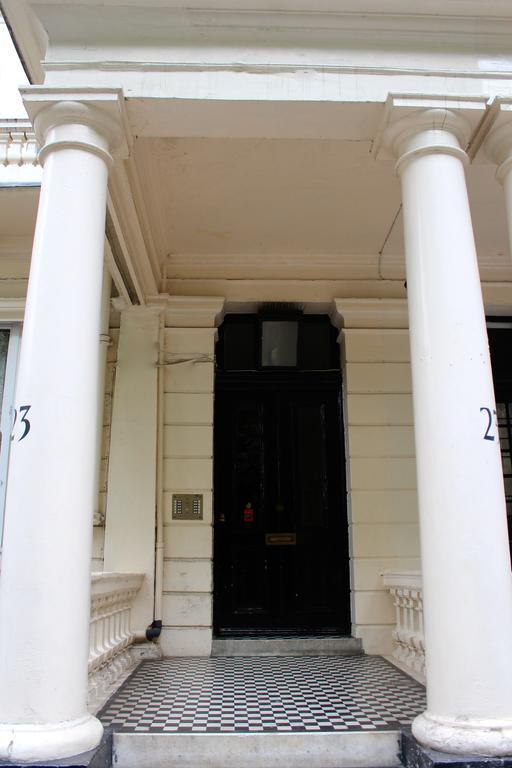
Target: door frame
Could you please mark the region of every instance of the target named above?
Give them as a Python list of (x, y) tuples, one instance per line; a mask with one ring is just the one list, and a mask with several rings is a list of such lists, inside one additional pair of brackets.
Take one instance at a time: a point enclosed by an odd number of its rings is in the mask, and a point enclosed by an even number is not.
[[(340, 495), (342, 520), (340, 524), (340, 530), (344, 529), (346, 537), (343, 547), (345, 592), (343, 600), (347, 610), (347, 618), (342, 631), (335, 633), (346, 636), (351, 634), (353, 610), (350, 530), (349, 519), (349, 504), (347, 484), (347, 469), (345, 411), (344, 392), (340, 350), (336, 338), (336, 367), (324, 371), (320, 370), (298, 372), (286, 367), (275, 367), (270, 369), (260, 366), (249, 373), (240, 371), (226, 375), (222, 370), (216, 370), (214, 393), (218, 392), (220, 386), (225, 390), (232, 388), (237, 391), (251, 383), (258, 389), (285, 387), (292, 380), (294, 389), (303, 388), (307, 391), (316, 386), (320, 389), (326, 386), (339, 392), (338, 413), (340, 432), (339, 436), (340, 456)], [(253, 628), (245, 629), (230, 629), (223, 631), (219, 626), (217, 616), (218, 597), (216, 580), (218, 576), (218, 550), (216, 538), (217, 488), (218, 479), (215, 467), (215, 461), (218, 448), (215, 431), (216, 427), (216, 414), (214, 420), (214, 474), (213, 569), (213, 636), (247, 636), (280, 634), (291, 635), (304, 634), (304, 631), (287, 630), (281, 628), (273, 632), (267, 628), (261, 631)], [(261, 355), (261, 337), (262, 320), (297, 319), (301, 322), (302, 313), (293, 310), (288, 313), (272, 312), (263, 315), (253, 314), (258, 328), (258, 338), (256, 342), (257, 355)], [(325, 632), (320, 628), (311, 630), (308, 634), (313, 637), (325, 634), (335, 634), (331, 628)], [(337, 328), (331, 325), (335, 334)]]

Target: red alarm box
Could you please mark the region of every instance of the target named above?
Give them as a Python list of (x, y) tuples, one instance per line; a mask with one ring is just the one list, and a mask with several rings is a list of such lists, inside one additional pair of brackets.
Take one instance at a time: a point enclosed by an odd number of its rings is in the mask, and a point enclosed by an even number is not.
[(254, 521), (254, 509), (253, 509), (251, 504), (249, 502), (244, 509), (243, 512), (243, 519), (244, 523), (253, 523)]

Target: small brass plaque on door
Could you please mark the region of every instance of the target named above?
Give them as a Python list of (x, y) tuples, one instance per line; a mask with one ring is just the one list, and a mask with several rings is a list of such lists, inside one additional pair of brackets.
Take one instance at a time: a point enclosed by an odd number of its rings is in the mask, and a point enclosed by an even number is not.
[(296, 545), (296, 533), (266, 533), (265, 536), (265, 542), (267, 546), (285, 546)]
[(203, 520), (203, 494), (172, 494), (172, 520)]

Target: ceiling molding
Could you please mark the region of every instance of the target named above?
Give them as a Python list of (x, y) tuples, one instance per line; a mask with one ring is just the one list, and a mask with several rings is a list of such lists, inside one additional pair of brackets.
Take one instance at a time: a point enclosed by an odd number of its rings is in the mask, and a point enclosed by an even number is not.
[(149, 286), (155, 281), (159, 284), (162, 277), (162, 269), (156, 249), (152, 230), (145, 202), (145, 197), (135, 162), (130, 158), (124, 165), (124, 170), (134, 206), (135, 216), (131, 216), (134, 211), (130, 211), (130, 222), (132, 226), (136, 228), (135, 237), (144, 256), (145, 269), (148, 273), (147, 277), (148, 285), (147, 293), (150, 293)]
[(30, 260), (33, 244), (33, 236), (16, 236), (2, 235), (0, 239), (0, 258), (9, 258), (14, 257), (18, 259), (25, 259)]
[[(126, 267), (129, 273), (140, 303), (144, 303), (144, 296), (158, 294), (160, 275), (155, 273), (156, 267), (156, 257), (149, 252), (139, 216), (139, 212), (135, 203), (133, 190), (125, 163), (118, 162), (112, 167), (109, 178), (108, 208)], [(128, 165), (133, 161), (129, 160)]]
[(113, 301), (119, 300), (124, 308), (132, 305), (132, 300), (129, 291), (122, 274), (116, 262), (111, 245), (107, 237), (105, 237), (105, 248), (104, 255), (105, 263), (109, 272), (115, 287), (119, 295)]
[(22, 321), (24, 317), (26, 300), (23, 298), (0, 298), (0, 321), (5, 322), (11, 321), (16, 322)]
[(205, 254), (184, 253), (169, 256), (166, 262), (166, 279), (186, 279), (195, 278), (220, 279), (224, 278), (237, 279), (247, 279), (248, 274), (253, 279), (285, 279), (291, 277), (295, 279), (330, 279), (378, 279), (378, 256), (374, 254), (347, 255), (343, 254), (277, 253), (245, 253), (229, 254), (217, 253)]
[[(211, 280), (226, 279), (241, 280), (252, 279), (275, 280), (291, 279), (298, 280), (376, 280), (380, 279), (405, 280), (405, 254), (392, 252), (383, 254), (318, 254), (297, 253), (285, 254), (280, 253), (268, 254), (248, 253), (232, 254), (212, 253), (208, 254), (182, 253), (169, 256), (165, 263), (165, 273), (167, 280)], [(499, 282), (512, 279), (512, 262), (508, 253), (498, 254), (478, 254), (479, 269), (482, 280), (489, 282)]]
[(173, 296), (206, 296), (213, 297), (224, 296), (228, 302), (247, 302), (251, 303), (275, 301), (287, 301), (304, 303), (317, 302), (332, 302), (336, 297), (357, 298), (405, 298), (404, 280), (297, 280), (293, 279), (281, 280), (237, 280), (225, 279), (205, 280), (201, 279), (191, 280), (166, 280), (166, 291)]
[[(482, 291), (485, 309), (490, 314), (510, 314), (512, 309), (512, 282), (482, 282)], [(499, 311), (493, 311), (499, 308)]]
[(215, 328), (222, 322), (225, 299), (220, 296), (171, 296), (167, 294), (159, 294), (159, 295), (147, 298), (147, 306), (158, 307), (165, 312), (166, 327), (205, 328)]
[(140, 285), (116, 209), (116, 206), (108, 189), (107, 196), (106, 235), (111, 251), (113, 261), (129, 296), (130, 304), (144, 304), (144, 293)]

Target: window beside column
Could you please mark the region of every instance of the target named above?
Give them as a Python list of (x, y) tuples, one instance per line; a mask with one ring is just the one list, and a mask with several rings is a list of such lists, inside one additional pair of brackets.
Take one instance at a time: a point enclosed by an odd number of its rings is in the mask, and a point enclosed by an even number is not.
[(487, 324), (495, 393), (503, 473), (510, 547), (512, 556), (512, 318), (491, 318)]
[(0, 549), (3, 536), (3, 526), (10, 444), (10, 439), (13, 423), (13, 415), (14, 392), (21, 328), (18, 323), (6, 326), (0, 326)]
[(497, 402), (497, 412), (502, 460), (507, 516), (509, 532), (509, 540), (512, 549), (512, 459), (511, 451), (512, 443), (512, 401)]

